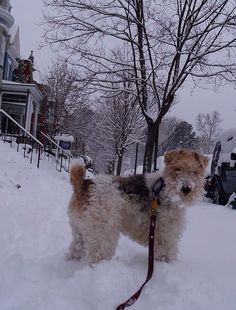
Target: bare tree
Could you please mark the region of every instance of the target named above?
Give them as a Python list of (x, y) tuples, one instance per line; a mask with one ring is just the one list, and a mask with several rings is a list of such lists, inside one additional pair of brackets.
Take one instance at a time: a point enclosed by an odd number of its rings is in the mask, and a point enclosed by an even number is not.
[(210, 113), (203, 114), (205, 113), (200, 113), (197, 115), (196, 122), (196, 127), (198, 132), (200, 136), (200, 144), (203, 152), (208, 154), (212, 153), (217, 135), (219, 134), (220, 129), (220, 125), (223, 120), (221, 119), (220, 114), (218, 111), (213, 111), (210, 115)]
[[(47, 0), (46, 3), (52, 13), (47, 15), (46, 20), (49, 27), (45, 34), (46, 42), (50, 44), (58, 44), (68, 55), (70, 61), (84, 69), (84, 77), (91, 91), (111, 90), (115, 92), (122, 91), (123, 76), (119, 73), (125, 71), (130, 73), (135, 89), (131, 86), (131, 92), (137, 96), (137, 101), (147, 124), (148, 131), (144, 161), (144, 171), (151, 171), (154, 149), (158, 144), (158, 135), (159, 125), (173, 103), (179, 89), (190, 76), (195, 84), (202, 79), (207, 79), (216, 86), (220, 86), (224, 81), (235, 82), (235, 66), (234, 51), (236, 39), (235, 21), (236, 15), (235, 4), (230, 0), (129, 0)], [(114, 46), (124, 45), (127, 50), (127, 57), (121, 61), (114, 52)], [(112, 73), (112, 81), (107, 77)]]
[(175, 116), (170, 116), (172, 117), (165, 117), (163, 120), (164, 124), (165, 122), (165, 126), (166, 126), (169, 133), (169, 135), (173, 134), (174, 131), (176, 127), (179, 123), (183, 121), (183, 120)]
[(163, 155), (165, 151), (169, 149), (169, 150), (174, 148), (169, 144), (172, 140), (169, 138), (173, 135), (177, 125), (183, 121), (183, 120), (178, 118), (178, 117), (173, 116), (169, 117), (167, 116), (165, 117), (164, 117), (163, 121), (168, 131), (168, 138), (160, 144), (160, 146), (158, 150), (158, 156)]
[(52, 138), (56, 135), (62, 133), (68, 133), (73, 135), (75, 142), (73, 145), (73, 150), (74, 155), (82, 154), (86, 154), (86, 145), (92, 129), (90, 121), (93, 115), (93, 112), (90, 107), (90, 102), (84, 93), (83, 88), (77, 81), (78, 77), (78, 73), (75, 69), (71, 68), (65, 60), (61, 59), (57, 59), (51, 66), (48, 74), (44, 78), (44, 83), (47, 89), (48, 101), (48, 105), (47, 109), (48, 115), (48, 120), (46, 126), (47, 132)]
[(78, 88), (76, 80), (77, 73), (73, 70), (70, 69), (66, 61), (60, 60), (56, 60), (49, 69), (49, 71), (44, 78), (43, 84), (44, 83), (48, 92), (48, 103), (49, 101), (48, 112), (50, 117), (50, 121), (47, 125), (50, 136), (54, 136), (54, 135), (64, 131), (66, 126), (66, 118), (71, 114), (76, 107), (76, 102), (78, 98), (77, 92)]
[(114, 169), (116, 168), (116, 175), (120, 175), (122, 166), (123, 157), (126, 150), (140, 138), (141, 132), (140, 128), (143, 124), (143, 119), (138, 107), (135, 103), (135, 97), (125, 91), (124, 93), (118, 96), (105, 99), (101, 101), (98, 108), (95, 112), (94, 123), (95, 133), (96, 137), (92, 135), (91, 140), (92, 148), (97, 155), (93, 154), (98, 158), (95, 160), (100, 161), (100, 166), (101, 166), (111, 173), (115, 173)]
[(76, 103), (76, 107), (70, 115), (66, 119), (65, 126), (66, 132), (71, 134), (74, 138), (74, 142), (72, 146), (72, 152), (74, 156), (81, 155), (90, 155), (90, 150), (89, 145), (91, 137), (94, 131), (94, 128), (92, 120), (94, 116), (94, 112), (91, 108), (90, 102), (84, 98), (80, 98)]

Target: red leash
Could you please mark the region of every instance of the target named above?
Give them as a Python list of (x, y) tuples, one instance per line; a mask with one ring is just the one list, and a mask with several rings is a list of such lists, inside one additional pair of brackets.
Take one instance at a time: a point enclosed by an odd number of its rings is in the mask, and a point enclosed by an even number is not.
[(116, 310), (123, 310), (124, 308), (132, 306), (137, 300), (139, 297), (141, 293), (143, 288), (146, 284), (151, 278), (153, 273), (154, 265), (154, 248), (155, 228), (156, 221), (157, 207), (157, 199), (153, 198), (151, 202), (151, 214), (150, 219), (149, 240), (148, 261), (148, 269), (147, 276), (145, 281), (142, 285), (139, 290), (134, 293), (130, 298), (116, 308)]

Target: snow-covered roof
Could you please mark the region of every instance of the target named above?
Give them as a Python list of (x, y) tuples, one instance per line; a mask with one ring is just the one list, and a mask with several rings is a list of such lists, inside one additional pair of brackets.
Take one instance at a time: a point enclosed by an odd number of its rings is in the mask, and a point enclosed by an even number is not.
[(236, 153), (236, 128), (233, 128), (220, 133), (218, 141), (222, 142), (221, 143), (221, 151), (219, 155), (218, 167), (222, 165), (222, 163), (229, 163), (230, 165), (230, 167), (234, 167), (235, 163), (235, 160), (232, 160), (231, 157), (231, 153)]
[(231, 153), (232, 151), (236, 146), (236, 128), (232, 128), (232, 129), (227, 130), (223, 132), (219, 135), (219, 140), (221, 143), (221, 149), (223, 153)]
[(58, 135), (53, 138), (57, 141), (59, 140), (60, 141), (68, 142), (72, 142), (73, 144), (74, 140), (74, 137), (72, 135), (62, 134), (60, 135)]
[(9, 91), (17, 93), (18, 92), (26, 92), (29, 90), (32, 95), (34, 96), (35, 100), (39, 102), (43, 99), (43, 95), (41, 91), (39, 89), (36, 84), (20, 83), (6, 80), (2, 80), (2, 92), (9, 92)]

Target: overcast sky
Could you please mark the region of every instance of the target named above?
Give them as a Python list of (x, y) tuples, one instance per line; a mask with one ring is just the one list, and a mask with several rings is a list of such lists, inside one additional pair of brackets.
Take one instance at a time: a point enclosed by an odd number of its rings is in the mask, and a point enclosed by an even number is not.
[[(171, 110), (171, 114), (183, 119), (194, 125), (197, 114), (201, 112), (206, 113), (215, 110), (219, 111), (223, 120), (222, 128), (225, 129), (236, 127), (236, 89), (233, 89), (233, 86), (229, 86), (222, 88), (216, 93), (211, 90), (195, 89), (192, 94), (190, 84), (187, 84), (185, 88), (179, 93), (178, 102)], [(46, 72), (51, 60), (57, 56), (50, 51), (49, 48), (38, 49), (42, 40), (42, 26), (39, 25), (43, 22), (43, 0), (11, 0), (12, 10), (12, 14), (20, 28), (20, 34), (21, 56), (26, 58), (30, 55), (30, 51), (33, 50), (35, 58), (35, 66), (41, 73)]]
[(15, 20), (15, 23), (19, 26), (20, 30), (20, 37), (21, 57), (28, 58), (32, 49), (34, 51), (35, 61), (35, 67), (40, 70), (41, 73), (46, 72), (49, 65), (53, 57), (55, 57), (49, 48), (45, 48), (39, 49), (40, 45), (42, 41), (42, 32), (43, 26), (41, 25), (43, 21), (43, 8), (44, 8), (42, 0), (10, 0), (12, 8), (11, 13)]

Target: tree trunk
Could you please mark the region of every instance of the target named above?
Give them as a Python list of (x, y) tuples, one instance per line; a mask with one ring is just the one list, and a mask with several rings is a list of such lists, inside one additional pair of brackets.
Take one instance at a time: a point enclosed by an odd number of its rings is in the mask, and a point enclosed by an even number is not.
[(118, 153), (118, 160), (116, 172), (116, 175), (120, 175), (121, 173), (122, 164), (124, 151), (122, 149), (119, 155)]
[(154, 157), (153, 170), (154, 172), (157, 171), (157, 161), (158, 151), (159, 135), (159, 129), (160, 125), (158, 122), (156, 130), (156, 136), (154, 148), (155, 148), (154, 151)]
[(135, 159), (134, 175), (136, 175), (137, 171), (138, 154), (139, 144), (137, 141), (136, 145), (135, 158)]
[(158, 127), (158, 123), (149, 122), (148, 125), (148, 131), (146, 144), (145, 149), (144, 159), (143, 164), (143, 172), (151, 172), (153, 160), (153, 154), (154, 150), (155, 142), (157, 139)]
[(106, 170), (106, 174), (109, 174), (114, 175), (115, 168), (115, 164), (114, 160), (110, 160), (107, 165)]

